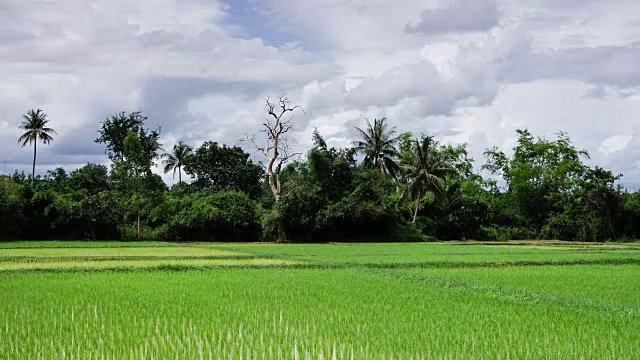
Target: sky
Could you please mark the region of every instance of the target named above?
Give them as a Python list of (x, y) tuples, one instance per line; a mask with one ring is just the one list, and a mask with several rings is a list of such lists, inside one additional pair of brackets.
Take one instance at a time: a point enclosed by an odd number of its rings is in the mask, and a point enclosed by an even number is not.
[[(57, 134), (50, 146), (38, 146), (37, 174), (61, 166), (70, 171), (89, 162), (108, 164), (103, 145), (94, 143), (101, 120), (119, 112), (143, 111), (149, 128), (161, 127), (163, 147), (168, 150), (179, 140), (196, 147), (208, 140), (250, 148), (239, 140), (246, 134), (258, 134), (264, 115), (264, 101), (285, 94), (305, 111), (295, 112), (293, 138), (298, 151), (303, 153), (311, 146), (313, 129), (317, 128), (331, 146), (346, 147), (358, 136), (354, 128), (366, 126), (367, 119), (386, 117), (398, 130), (434, 136), (443, 143), (466, 143), (478, 169), (484, 162), (483, 151), (492, 145), (507, 152), (516, 143), (515, 129), (528, 128), (533, 134), (552, 138), (557, 131), (566, 131), (579, 149), (585, 149), (592, 155), (587, 162), (625, 175), (620, 183), (631, 188), (640, 188), (640, 4), (633, 0), (145, 0), (0, 0), (0, 171), (31, 171), (32, 148), (17, 145), (22, 115), (31, 109), (43, 108)], [(169, 183), (176, 182), (169, 173), (162, 177)]]

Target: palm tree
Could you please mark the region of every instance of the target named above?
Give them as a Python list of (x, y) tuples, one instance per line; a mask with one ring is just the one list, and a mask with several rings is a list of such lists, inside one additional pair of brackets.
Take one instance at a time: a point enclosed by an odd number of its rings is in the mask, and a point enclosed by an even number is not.
[(31, 110), (26, 114), (23, 115), (23, 120), (19, 128), (26, 130), (24, 134), (18, 139), (18, 143), (22, 143), (22, 147), (27, 145), (33, 143), (34, 147), (34, 152), (32, 174), (32, 187), (35, 179), (35, 170), (38, 138), (45, 144), (49, 144), (54, 138), (49, 133), (57, 134), (54, 129), (46, 127), (49, 120), (47, 120), (47, 115), (40, 109), (35, 110), (37, 111)]
[(401, 168), (408, 180), (402, 194), (402, 198), (408, 197), (412, 200), (416, 201), (414, 213), (412, 222), (415, 223), (421, 200), (423, 195), (428, 191), (433, 191), (437, 198), (444, 196), (444, 188), (443, 177), (450, 171), (450, 167), (444, 158), (437, 150), (437, 142), (430, 136), (426, 136), (419, 140), (416, 140), (411, 149), (411, 152), (406, 164), (402, 164)]
[(181, 170), (192, 154), (192, 148), (181, 141), (174, 145), (171, 153), (166, 153), (162, 155), (163, 160), (164, 168), (164, 173), (168, 173), (168, 172), (173, 170), (173, 176), (175, 177), (176, 170), (178, 171), (179, 179), (179, 183), (181, 183)]
[(394, 177), (399, 165), (395, 163), (394, 159), (398, 154), (395, 144), (399, 138), (393, 136), (396, 134), (395, 127), (389, 129), (385, 118), (381, 119), (374, 119), (373, 127), (369, 121), (366, 131), (356, 127), (362, 138), (362, 141), (354, 141), (353, 143), (355, 150), (364, 154), (365, 158), (363, 163), (368, 166), (379, 168), (383, 175), (389, 174)]

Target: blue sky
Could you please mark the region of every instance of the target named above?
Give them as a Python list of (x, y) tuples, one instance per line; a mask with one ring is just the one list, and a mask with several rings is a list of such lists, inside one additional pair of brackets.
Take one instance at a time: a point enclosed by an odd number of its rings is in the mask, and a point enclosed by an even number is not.
[(223, 2), (227, 7), (227, 16), (223, 23), (229, 25), (229, 31), (236, 37), (248, 39), (257, 38), (261, 38), (265, 44), (278, 47), (290, 43), (304, 43), (305, 47), (311, 45), (299, 36), (290, 31), (285, 31), (285, 27), (279, 26), (275, 18), (268, 15), (267, 11), (262, 2), (250, 0), (245, 1), (233, 0), (227, 0)]
[(317, 127), (332, 146), (347, 146), (356, 135), (353, 126), (363, 126), (367, 118), (386, 116), (400, 131), (433, 134), (444, 143), (467, 143), (479, 169), (484, 149), (494, 145), (506, 151), (515, 144), (515, 129), (526, 127), (537, 135), (550, 136), (559, 131), (567, 131), (577, 146), (591, 152), (591, 163), (625, 174), (623, 183), (634, 188), (640, 186), (640, 135), (638, 121), (640, 103), (640, 5), (626, 0), (581, 1), (575, 0), (476, 0), (472, 2), (443, 0), (264, 0), (260, 1), (174, 0), (141, 1), (119, 0), (7, 0), (0, 5), (0, 163), (7, 161), (7, 169), (30, 170), (32, 149), (16, 146), (21, 115), (33, 107), (45, 110), (59, 134), (51, 146), (40, 147), (38, 174), (61, 165), (69, 170), (88, 162), (108, 163), (102, 146), (93, 143), (100, 120), (117, 112), (143, 110), (151, 127), (161, 127), (165, 149), (181, 139), (194, 146), (208, 140), (236, 144), (245, 133), (258, 133), (265, 99), (285, 93), (306, 111), (296, 115), (295, 140), (300, 153), (311, 145), (311, 132)]

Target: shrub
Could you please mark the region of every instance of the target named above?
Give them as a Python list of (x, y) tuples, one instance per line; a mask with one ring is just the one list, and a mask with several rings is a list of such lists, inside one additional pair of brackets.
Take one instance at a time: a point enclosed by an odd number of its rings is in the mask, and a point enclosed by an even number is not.
[(175, 198), (169, 195), (165, 199), (160, 209), (156, 209), (152, 215), (152, 221), (161, 223), (158, 228), (158, 236), (165, 240), (182, 241), (257, 241), (260, 237), (259, 217), (254, 203), (243, 193), (230, 191), (211, 193), (212, 194), (195, 193), (185, 197)]

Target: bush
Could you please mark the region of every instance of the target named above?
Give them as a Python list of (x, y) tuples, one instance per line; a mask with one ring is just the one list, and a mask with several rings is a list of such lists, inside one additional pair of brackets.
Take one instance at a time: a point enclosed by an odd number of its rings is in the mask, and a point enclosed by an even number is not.
[(169, 195), (165, 199), (160, 209), (156, 209), (152, 215), (152, 220), (159, 225), (157, 234), (161, 239), (176, 241), (256, 241), (260, 239), (260, 232), (259, 217), (257, 213), (255, 204), (243, 193), (226, 191), (211, 194), (195, 193), (185, 197), (175, 198)]
[(339, 239), (348, 239), (367, 238), (373, 241), (397, 241), (391, 237), (402, 224), (396, 205), (396, 201), (393, 197), (394, 191), (394, 185), (388, 178), (381, 176), (377, 169), (362, 171), (356, 174), (355, 189), (346, 196), (335, 202), (330, 203), (322, 210), (318, 214), (315, 225), (316, 230), (314, 237), (319, 239), (335, 241)]
[(155, 230), (144, 224), (141, 224), (140, 231), (140, 237), (138, 240), (138, 229), (137, 224), (138, 223), (121, 226), (118, 228), (122, 236), (122, 241), (155, 241), (162, 240), (160, 233), (156, 230)]
[(499, 241), (518, 240), (525, 240), (534, 239), (538, 238), (537, 234), (533, 231), (529, 229), (522, 227), (494, 226), (480, 226), (479, 237), (477, 240), (495, 240)]
[(24, 187), (11, 181), (11, 178), (2, 176), (0, 179), (0, 240), (14, 238), (18, 236), (27, 223), (27, 218), (24, 216), (25, 204), (23, 195)]

